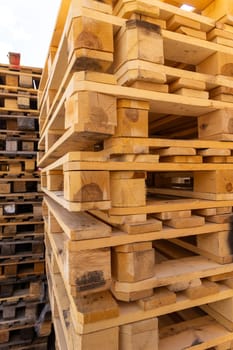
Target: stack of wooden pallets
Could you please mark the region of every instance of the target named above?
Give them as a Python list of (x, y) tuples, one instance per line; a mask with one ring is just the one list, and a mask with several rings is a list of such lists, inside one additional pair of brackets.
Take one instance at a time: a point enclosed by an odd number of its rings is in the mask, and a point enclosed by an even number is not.
[(195, 12), (187, 12), (179, 7), (184, 1), (132, 0), (106, 1), (72, 1), (62, 1), (39, 89), (40, 135), (38, 163), (42, 170), (42, 188), (45, 194), (44, 215), (46, 230), (46, 262), (50, 297), (58, 349), (105, 349), (112, 350), (147, 349), (153, 350), (208, 349), (229, 350), (233, 348), (233, 250), (229, 222), (232, 214), (233, 196), (233, 133), (232, 129), (233, 95), (233, 24), (232, 19), (233, 7), (228, 0), (186, 1), (195, 7)]
[(42, 193), (40, 187), (40, 177), (36, 165), (36, 156), (38, 140), (38, 122), (37, 93), (42, 69), (21, 66), (17, 71), (10, 66), (1, 64), (0, 69), (0, 239), (0, 349), (38, 349), (43, 350), (47, 349), (47, 343), (50, 332), (51, 324), (45, 275), (44, 250), (44, 228), (42, 214)]

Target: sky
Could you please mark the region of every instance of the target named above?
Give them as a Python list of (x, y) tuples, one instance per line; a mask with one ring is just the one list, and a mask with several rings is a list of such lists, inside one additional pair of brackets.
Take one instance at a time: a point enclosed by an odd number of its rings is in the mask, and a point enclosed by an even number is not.
[(0, 0), (0, 63), (9, 64), (8, 52), (16, 52), (21, 54), (20, 64), (25, 66), (38, 67), (43, 68), (47, 55), (58, 12), (60, 6), (61, 0)]

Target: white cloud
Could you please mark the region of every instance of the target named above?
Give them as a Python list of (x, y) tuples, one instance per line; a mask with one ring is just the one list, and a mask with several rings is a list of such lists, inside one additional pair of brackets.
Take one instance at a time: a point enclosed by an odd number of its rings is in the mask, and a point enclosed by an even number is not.
[(0, 63), (8, 63), (7, 53), (10, 51), (21, 53), (21, 64), (23, 65), (43, 67), (48, 50), (59, 6), (61, 0), (42, 0), (38, 1), (26, 0), (0, 0), (0, 41)]
[(16, 24), (17, 20), (17, 18), (14, 13), (14, 9), (3, 5), (1, 3), (0, 21), (0, 28), (9, 28), (9, 29)]

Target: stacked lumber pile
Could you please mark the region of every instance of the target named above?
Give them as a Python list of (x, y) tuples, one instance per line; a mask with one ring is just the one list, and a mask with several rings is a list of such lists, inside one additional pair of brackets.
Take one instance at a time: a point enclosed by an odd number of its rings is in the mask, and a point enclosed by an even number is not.
[(45, 274), (44, 249), (44, 228), (42, 214), (42, 193), (40, 187), (40, 179), (39, 172), (36, 167), (36, 158), (38, 139), (38, 123), (37, 92), (41, 74), (41, 69), (21, 66), (18, 70), (13, 70), (11, 66), (0, 64), (0, 71), (0, 255), (0, 349), (38, 349), (43, 350), (47, 349), (48, 337), (50, 333), (51, 324)]
[(42, 171), (42, 188), (45, 194), (43, 213), (46, 227), (46, 264), (51, 305), (57, 341), (57, 349), (106, 349), (110, 350), (149, 349), (161, 350), (200, 349), (233, 350), (233, 258), (232, 237), (229, 228), (233, 202), (233, 133), (232, 128), (233, 94), (233, 23), (232, 19), (233, 7), (228, 0), (186, 1), (196, 8), (190, 14), (179, 7), (184, 1), (133, 0), (79, 1), (62, 1), (39, 89), (40, 135), (38, 163)]

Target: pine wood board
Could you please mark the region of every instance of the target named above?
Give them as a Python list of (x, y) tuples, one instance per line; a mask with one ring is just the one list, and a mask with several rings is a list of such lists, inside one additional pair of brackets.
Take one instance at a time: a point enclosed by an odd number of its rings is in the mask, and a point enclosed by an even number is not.
[(208, 200), (217, 200), (215, 201), (223, 200), (227, 200), (232, 201), (233, 199), (233, 193), (217, 193), (201, 192), (185, 190), (179, 190), (167, 188), (151, 188), (147, 190), (150, 193), (162, 195), (166, 195), (190, 198), (194, 198)]
[(179, 350), (182, 348), (189, 350), (193, 349), (202, 350), (214, 346), (216, 346), (233, 339), (233, 334), (209, 316), (204, 316), (199, 318), (192, 320), (187, 321), (163, 328), (160, 333), (159, 350), (167, 350), (171, 349), (171, 345), (174, 350)]
[[(165, 20), (169, 19), (173, 15), (179, 15), (200, 23), (201, 25), (201, 30), (208, 31), (214, 27), (215, 22), (213, 19), (203, 16), (197, 14), (192, 12), (187, 12), (183, 10), (178, 7), (160, 1), (154, 0), (144, 0), (142, 1), (136, 1), (136, 4), (140, 4), (143, 9), (143, 7), (148, 8), (150, 5), (150, 12), (148, 12), (148, 16), (154, 10), (159, 9), (159, 17)], [(133, 13), (127, 10), (127, 4), (130, 8), (131, 3), (135, 3), (135, 1), (130, 0), (123, 0), (118, 2), (114, 9), (113, 14), (123, 17), (129, 17), (124, 15), (124, 13)], [(203, 2), (199, 2), (198, 5), (204, 6)], [(124, 5), (125, 7), (126, 9), (124, 9)]]
[(215, 254), (200, 248), (194, 245), (181, 240), (182, 239), (172, 239), (171, 241), (179, 246), (191, 251), (195, 253), (213, 260), (220, 264), (227, 264), (233, 262), (233, 256), (231, 255), (230, 254), (222, 257), (222, 256), (215, 255)]
[(168, 83), (180, 78), (190, 79), (196, 81), (200, 81), (206, 84), (208, 90), (219, 86), (232, 87), (233, 83), (231, 79), (226, 76), (210, 75), (202, 73), (196, 72), (191, 72), (187, 70), (183, 70), (176, 67), (172, 67), (164, 65), (148, 62), (140, 60), (133, 60), (127, 62), (121, 66), (117, 72), (114, 72), (119, 84), (124, 84), (126, 80), (124, 76), (128, 74), (133, 81), (133, 76), (135, 80), (138, 72), (143, 72), (146, 78), (146, 73), (147, 71), (148, 79), (152, 79), (153, 73), (161, 74), (159, 75), (164, 78), (163, 83)]
[(202, 278), (223, 273), (232, 271), (233, 263), (225, 265), (221, 265), (217, 263), (200, 256), (193, 257), (189, 257), (168, 261), (163, 262), (155, 266), (154, 272), (154, 276), (151, 278), (140, 282), (130, 283), (114, 281), (114, 291), (127, 293), (135, 291), (145, 290), (151, 288), (159, 287), (178, 282), (190, 280), (197, 278)]
[[(72, 321), (75, 326), (75, 331), (80, 334), (87, 334), (91, 332), (134, 322), (181, 310), (187, 309), (193, 307), (232, 297), (233, 293), (232, 289), (220, 283), (220, 291), (216, 294), (203, 297), (194, 300), (190, 300), (182, 292), (177, 295), (176, 303), (163, 306), (145, 311), (140, 309), (136, 302), (126, 303), (118, 302), (119, 312), (119, 316), (108, 320), (104, 320), (87, 324), (83, 323), (82, 315), (78, 312), (75, 303), (75, 299), (66, 293), (67, 306), (69, 305)], [(53, 286), (60, 285), (60, 289), (54, 288), (57, 300), (61, 300), (61, 294), (65, 287), (65, 286), (60, 273), (50, 274)], [(63, 301), (64, 299), (64, 293), (63, 295)]]
[[(87, 239), (87, 240), (96, 238), (105, 237), (111, 236), (111, 228), (109, 225), (105, 224), (99, 220), (89, 214), (84, 212), (78, 213), (73, 213), (69, 212), (52, 200), (49, 197), (45, 196), (44, 200), (48, 208), (56, 219), (59, 224), (69, 238), (74, 241), (79, 240)], [(89, 243), (87, 241), (87, 246)]]
[(199, 227), (189, 229), (185, 228), (181, 229), (164, 228), (159, 231), (153, 231), (144, 233), (140, 235), (129, 235), (119, 230), (113, 230), (111, 237), (97, 238), (95, 239), (78, 241), (78, 244), (73, 244), (73, 242), (70, 242), (70, 249), (77, 251), (81, 250), (92, 249), (96, 249), (106, 247), (111, 247), (120, 245), (125, 244), (129, 244), (139, 242), (145, 242), (153, 240), (174, 238), (179, 237), (183, 237), (193, 235), (209, 234), (210, 233), (219, 232), (219, 230), (227, 230), (228, 226), (227, 224), (215, 224), (209, 223)]
[(107, 201), (89, 202), (71, 202), (64, 199), (63, 192), (61, 191), (49, 191), (46, 189), (42, 187), (43, 192), (51, 198), (56, 202), (60, 204), (66, 209), (69, 211), (84, 211), (93, 209), (97, 209), (105, 210), (110, 208), (110, 201), (106, 200)]

